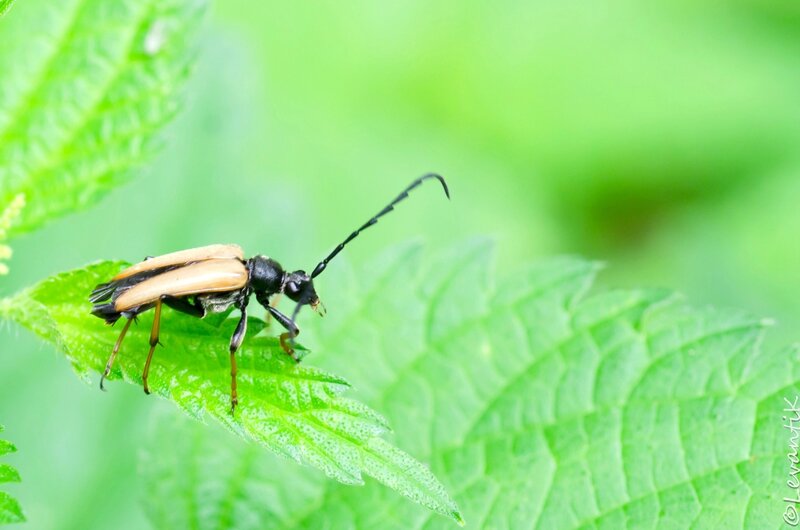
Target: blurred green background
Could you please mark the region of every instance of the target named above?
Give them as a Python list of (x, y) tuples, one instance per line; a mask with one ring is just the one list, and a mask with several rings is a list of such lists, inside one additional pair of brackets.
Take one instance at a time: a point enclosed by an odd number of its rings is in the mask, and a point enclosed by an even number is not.
[[(390, 4), (369, 2), (259, 3), (232, 0), (215, 4), (204, 29), (195, 76), (188, 85), (185, 112), (168, 130), (165, 150), (148, 170), (89, 210), (66, 218), (13, 242), (15, 256), (0, 287), (4, 295), (49, 275), (99, 259), (131, 259), (214, 242), (238, 242), (248, 254), (267, 253), (291, 268), (311, 268), (330, 248), (419, 174), (436, 170), (448, 178), (454, 199), (448, 205), (433, 187), (418, 191), (414, 199), (347, 250), (347, 260), (359, 264), (387, 245), (422, 235), (433, 246), (447, 245), (474, 234), (490, 234), (498, 240), (498, 269), (506, 273), (539, 256), (570, 252), (608, 262), (602, 286), (665, 286), (685, 293), (695, 304), (737, 307), (778, 321), (768, 341), (778, 344), (797, 339), (800, 316), (800, 4), (792, 0), (658, 1), (407, 2)], [(12, 489), (26, 510), (32, 528), (141, 528), (147, 525), (138, 503), (137, 456), (155, 409), (169, 407), (132, 386), (112, 384), (106, 394), (74, 377), (64, 357), (13, 326), (0, 331), (0, 420), (21, 451), (8, 459), (22, 471), (24, 483)], [(321, 278), (317, 288), (323, 298), (333, 275)]]

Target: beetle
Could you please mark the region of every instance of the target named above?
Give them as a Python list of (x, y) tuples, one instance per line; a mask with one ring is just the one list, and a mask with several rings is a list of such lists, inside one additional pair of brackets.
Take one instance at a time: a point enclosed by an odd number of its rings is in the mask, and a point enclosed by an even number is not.
[[(162, 306), (166, 305), (175, 310), (200, 318), (210, 313), (219, 313), (233, 307), (239, 310), (240, 318), (231, 338), (229, 348), (231, 371), (231, 415), (238, 403), (236, 379), (237, 369), (235, 355), (246, 335), (248, 301), (254, 293), (257, 301), (287, 331), (279, 336), (280, 345), (287, 354), (299, 362), (294, 350), (294, 340), (300, 331), (296, 324), (296, 318), (301, 308), (307, 305), (322, 315), (324, 310), (314, 286), (314, 280), (343, 249), (364, 230), (373, 225), (426, 180), (435, 179), (440, 182), (448, 199), (450, 195), (446, 181), (438, 174), (430, 173), (417, 178), (384, 208), (346, 238), (308, 274), (302, 270), (288, 272), (274, 259), (259, 254), (246, 260), (241, 247), (231, 244), (218, 244), (184, 250), (146, 259), (123, 270), (107, 282), (97, 285), (88, 298), (93, 305), (91, 313), (113, 326), (123, 316), (126, 320), (110, 355), (100, 380), (100, 389), (109, 374), (130, 324), (143, 312), (155, 309), (149, 342), (150, 347), (145, 363), (142, 376), (144, 392), (149, 395), (148, 377), (152, 356), (159, 341)], [(283, 294), (296, 303), (291, 317), (281, 313), (269, 299), (274, 296)]]

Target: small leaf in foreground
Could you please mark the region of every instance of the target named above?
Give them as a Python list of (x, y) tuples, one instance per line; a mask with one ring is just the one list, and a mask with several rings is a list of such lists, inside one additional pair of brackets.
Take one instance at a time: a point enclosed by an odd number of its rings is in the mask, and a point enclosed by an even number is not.
[[(460, 511), (443, 487), (427, 467), (379, 437), (389, 430), (383, 417), (363, 404), (340, 396), (349, 386), (344, 380), (303, 363), (298, 365), (286, 356), (275, 338), (254, 336), (265, 327), (263, 320), (248, 319), (249, 335), (237, 354), (239, 371), (239, 404), (235, 417), (231, 417), (229, 400), (230, 370), (227, 343), (237, 320), (205, 321), (166, 309), (162, 313), (161, 336), (164, 347), (157, 350), (151, 365), (149, 381), (151, 391), (170, 400), (194, 417), (211, 416), (239, 435), (252, 439), (275, 452), (320, 469), (328, 476), (346, 484), (363, 484), (362, 474), (369, 475), (416, 502), (461, 523)], [(87, 294), (99, 283), (116, 274), (125, 264), (104, 262), (53, 277), (8, 299), (0, 300), (0, 315), (17, 321), (63, 351), (79, 374), (88, 379), (89, 374), (101, 372), (118, 333), (91, 315)], [(140, 316), (141, 325), (131, 327), (110, 377), (141, 385), (141, 372), (148, 349), (149, 331), (153, 316), (151, 312)]]
[[(28, 205), (11, 234), (30, 231), (50, 219), (89, 205), (122, 180), (153, 152), (160, 129), (175, 115), (178, 104), (177, 94), (185, 79), (192, 59), (191, 36), (204, 11), (205, 0), (130, 1), (120, 0), (24, 0), (0, 22), (0, 146), (0, 205), (24, 192)], [(0, 14), (11, 4), (0, 0)]]
[[(24, 515), (18, 501), (5, 492), (0, 491), (0, 524), (17, 523), (25, 521)], [(16, 469), (6, 464), (0, 464), (0, 483), (19, 482), (20, 477)], [(15, 446), (9, 442), (4, 440), (0, 440), (0, 457), (16, 451)], [(0, 426), (0, 433), (4, 429)]]
[[(319, 363), (339, 366), (373, 406), (386, 412), (392, 424), (413, 421), (415, 429), (398, 429), (395, 442), (426, 460), (463, 507), (471, 527), (499, 529), (782, 528), (783, 497), (795, 495), (788, 486), (790, 439), (781, 419), (786, 402), (800, 395), (800, 350), (764, 351), (760, 346), (766, 322), (741, 313), (691, 307), (680, 297), (662, 290), (588, 291), (599, 266), (573, 257), (540, 261), (499, 282), (492, 281), (490, 247), (481, 241), (461, 247), (434, 261), (421, 259), (418, 246), (399, 246), (357, 274), (336, 274), (344, 280), (324, 291), (330, 307), (342, 307), (344, 312), (317, 324), (316, 341), (337, 355), (320, 355)], [(247, 478), (273, 499), (294, 499), (290, 504), (272, 500), (266, 507), (258, 495), (245, 492), (237, 498), (236, 509), (272, 528), (335, 528), (339, 530), (447, 529), (446, 522), (371, 485), (357, 491), (304, 476), (269, 475), (266, 457), (247, 460), (247, 452), (225, 455), (232, 468), (254, 470)], [(190, 475), (201, 471), (216, 439), (205, 430), (196, 434), (194, 453), (176, 464), (175, 472)], [(165, 499), (201, 496), (206, 484), (201, 481), (147, 500), (150, 514)], [(184, 517), (203, 520), (203, 512), (189, 502), (180, 505)]]

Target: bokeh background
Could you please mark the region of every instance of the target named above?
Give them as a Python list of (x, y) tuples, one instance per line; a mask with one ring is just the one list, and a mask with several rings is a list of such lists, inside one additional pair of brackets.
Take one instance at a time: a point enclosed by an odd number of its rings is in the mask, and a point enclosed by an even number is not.
[[(294, 2), (226, 1), (215, 4), (203, 30), (196, 71), (187, 88), (185, 111), (165, 134), (165, 150), (145, 172), (89, 210), (55, 222), (14, 242), (15, 256), (0, 287), (3, 295), (57, 272), (109, 257), (132, 260), (181, 248), (217, 242), (238, 242), (249, 253), (267, 253), (291, 268), (311, 268), (328, 250), (421, 172), (439, 171), (450, 181), (453, 199), (449, 205), (432, 186), (418, 191), (414, 199), (347, 250), (347, 260), (359, 265), (388, 244), (423, 235), (432, 247), (448, 245), (478, 233), (497, 239), (497, 268), (504, 274), (537, 257), (566, 252), (608, 262), (600, 286), (665, 286), (685, 293), (695, 304), (734, 307), (777, 320), (767, 348), (798, 339), (800, 326), (800, 6), (795, 0), (520, 1)], [(21, 451), (8, 459), (21, 470), (25, 482), (13, 488), (34, 528), (146, 528), (136, 471), (138, 453), (155, 410), (169, 406), (129, 385), (112, 384), (106, 394), (74, 377), (64, 357), (14, 326), (0, 329), (0, 419)], [(322, 297), (335, 276), (326, 276), (317, 285)]]

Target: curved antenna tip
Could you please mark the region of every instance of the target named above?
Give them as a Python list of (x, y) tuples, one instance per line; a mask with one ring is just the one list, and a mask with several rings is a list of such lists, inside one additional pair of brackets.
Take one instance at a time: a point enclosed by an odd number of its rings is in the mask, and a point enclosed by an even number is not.
[(430, 178), (434, 178), (438, 180), (441, 184), (449, 201), (451, 198), (449, 188), (444, 178), (440, 174), (434, 173), (427, 173), (421, 180)]

